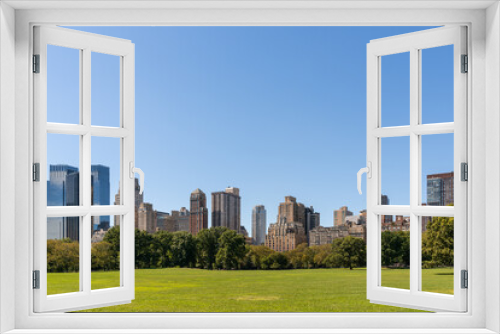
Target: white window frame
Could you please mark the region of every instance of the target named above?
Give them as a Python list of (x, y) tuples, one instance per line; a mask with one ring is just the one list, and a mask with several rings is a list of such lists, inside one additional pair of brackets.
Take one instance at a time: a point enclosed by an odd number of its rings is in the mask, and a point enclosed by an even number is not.
[[(270, 332), (298, 332), (423, 333), (485, 333), (500, 332), (500, 260), (500, 230), (498, 225), (500, 194), (500, 119), (498, 111), (500, 107), (500, 12), (496, 1), (436, 1), (431, 2), (405, 1), (392, 2), (380, 1), (323, 1), (187, 2), (83, 1), (79, 2), (21, 1), (8, 1), (0, 4), (0, 97), (0, 183), (1, 246), (0, 251), (0, 331), (15, 329), (14, 333), (35, 333), (44, 329), (60, 329), (61, 333), (77, 332), (76, 329), (88, 329), (89, 334), (110, 331), (133, 333), (133, 329), (162, 329), (166, 332), (175, 332), (182, 328), (197, 332), (208, 329), (212, 332)], [(470, 170), (468, 219), (471, 223), (468, 232), (472, 240), (468, 247), (469, 288), (468, 290), (468, 313), (402, 314), (345, 313), (333, 314), (96, 314), (34, 314), (31, 289), (32, 251), (32, 199), (31, 167), (33, 122), (32, 117), (32, 76), (29, 71), (31, 62), (32, 28), (36, 24), (85, 25), (303, 25), (429, 25), (464, 24), (468, 26), (470, 67), (468, 102), (468, 131), (471, 135), (468, 144)], [(488, 267), (484, 261), (488, 250)]]
[[(134, 44), (126, 40), (57, 27), (34, 26), (34, 54), (39, 55), (39, 73), (33, 76), (34, 88), (34, 162), (39, 163), (39, 181), (33, 184), (34, 202), (34, 269), (39, 271), (39, 289), (34, 289), (34, 312), (70, 311), (128, 303), (135, 297), (135, 287), (134, 206), (135, 185), (133, 176), (135, 139), (134, 100)], [(47, 122), (47, 45), (52, 45), (78, 50), (80, 61), (79, 77), (80, 91), (79, 124), (68, 124)], [(79, 291), (61, 294), (47, 295), (47, 217), (79, 217)], [(59, 134), (79, 136), (79, 206), (47, 206), (47, 134)], [(116, 287), (104, 289), (91, 290), (91, 234), (91, 217), (101, 215), (120, 216), (120, 284)], [(91, 125), (91, 72), (93, 51), (119, 57), (120, 75), (120, 96), (119, 127), (110, 127)], [(91, 205), (91, 140), (97, 137), (117, 138), (119, 142), (120, 170), (119, 188), (121, 192), (121, 202), (117, 205)]]
[[(371, 302), (376, 303), (435, 311), (448, 311), (465, 312), (466, 308), (467, 290), (461, 287), (461, 270), (467, 270), (467, 182), (461, 180), (461, 163), (467, 163), (467, 79), (468, 73), (462, 73), (461, 63), (463, 55), (467, 55), (466, 27), (457, 25), (432, 29), (373, 40), (367, 45), (367, 162), (371, 169), (371, 177), (367, 179), (367, 295)], [(427, 216), (454, 217), (454, 291), (452, 295), (422, 291), (422, 263), (421, 259), (422, 227), (422, 218)], [(425, 124), (422, 123), (422, 85), (422, 50), (448, 45), (453, 45), (452, 66), (453, 70), (454, 108), (454, 122)], [(454, 201), (454, 206), (422, 206), (422, 135), (453, 134)], [(384, 287), (382, 279), (381, 248), (382, 215), (405, 215), (410, 217), (410, 285), (409, 290)], [(383, 127), (382, 95), (383, 56), (409, 52), (409, 125)], [(383, 138), (409, 138), (409, 176), (408, 183), (410, 196), (408, 205), (381, 205), (382, 185), (381, 169), (383, 144)]]

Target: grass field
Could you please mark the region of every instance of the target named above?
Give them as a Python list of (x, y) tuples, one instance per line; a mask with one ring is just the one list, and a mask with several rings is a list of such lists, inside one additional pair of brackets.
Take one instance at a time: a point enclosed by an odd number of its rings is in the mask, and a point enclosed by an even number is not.
[[(136, 295), (131, 304), (88, 310), (84, 312), (416, 312), (414, 310), (371, 304), (366, 298), (366, 269), (328, 269), (268, 271), (212, 271), (196, 269), (175, 269), (156, 269), (136, 270)], [(453, 293), (453, 268), (423, 270), (423, 290), (431, 292)], [(50, 273), (48, 277), (49, 294), (76, 291), (78, 287), (78, 273)], [(385, 269), (382, 274), (382, 286), (402, 288), (409, 288), (409, 269)], [(92, 272), (92, 289), (116, 286), (119, 279), (119, 272)]]

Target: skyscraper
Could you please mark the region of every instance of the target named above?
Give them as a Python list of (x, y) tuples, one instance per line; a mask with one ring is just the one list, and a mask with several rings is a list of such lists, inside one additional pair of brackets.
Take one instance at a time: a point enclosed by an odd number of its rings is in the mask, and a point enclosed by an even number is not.
[[(381, 218), (382, 223), (391, 223), (393, 220), (393, 216), (391, 215), (382, 215)], [(387, 195), (383, 195), (382, 193), (381, 198), (381, 205), (389, 205), (390, 203), (390, 201)]]
[(267, 227), (266, 217), (267, 213), (265, 209), (264, 205), (255, 205), (252, 211), (252, 236), (253, 240), (256, 245), (260, 245), (265, 243), (265, 239)]
[(206, 197), (205, 193), (198, 188), (191, 193), (190, 200), (190, 209), (189, 218), (190, 230), (191, 234), (196, 235), (200, 231), (208, 228), (208, 210), (206, 204)]
[(277, 251), (288, 251), (296, 248), (299, 244), (307, 242), (304, 225), (305, 225), (305, 206), (301, 203), (297, 203), (296, 198), (292, 196), (285, 196), (285, 202), (280, 203), (278, 211), (278, 220), (275, 224), (270, 224), (266, 238), (265, 245), (270, 248)]
[[(91, 166), (92, 188), (92, 205), (110, 205), (110, 171), (109, 167), (102, 165), (98, 164)], [(93, 230), (95, 231), (110, 226), (110, 216), (92, 216)]]
[(305, 208), (304, 204), (297, 202), (295, 197), (291, 196), (285, 196), (285, 202), (279, 203), (278, 214), (278, 222), (285, 218), (287, 222), (293, 222), (300, 223), (303, 227), (305, 224)]
[[(140, 194), (140, 188), (139, 183), (137, 178), (135, 178), (135, 219), (134, 217), (135, 223), (135, 229), (138, 229), (138, 209), (141, 203), (143, 203), (144, 193)], [(114, 205), (120, 205), (121, 203), (121, 196), (120, 187), (115, 197)], [(121, 216), (114, 216), (114, 226), (119, 226), (120, 224), (119, 217)]]
[(226, 227), (237, 232), (240, 232), (241, 218), (241, 199), (238, 188), (229, 187), (223, 192), (218, 192), (212, 193), (212, 227), (220, 227), (218, 226)]
[(338, 210), (334, 210), (334, 226), (338, 226), (346, 224), (345, 223), (345, 217), (347, 216), (351, 216), (354, 214), (348, 210), (347, 206), (343, 206)]
[(427, 205), (434, 206), (443, 206), (452, 205), (454, 202), (454, 171), (449, 173), (444, 173), (427, 175)]
[(138, 229), (145, 232), (152, 233), (156, 232), (157, 223), (156, 218), (156, 211), (153, 210), (153, 205), (150, 203), (146, 203), (144, 202), (139, 205), (138, 211)]
[(319, 226), (320, 226), (320, 213), (314, 211), (314, 209), (311, 205), (309, 208), (305, 207), (305, 227), (304, 225), (306, 236), (308, 236), (310, 231)]
[[(49, 180), (47, 180), (47, 206), (72, 206), (79, 205), (79, 185), (78, 168), (72, 166), (61, 164), (56, 165), (50, 165), (49, 170)], [(47, 239), (57, 239), (70, 238), (73, 240), (79, 240), (79, 217), (52, 217), (47, 219)]]

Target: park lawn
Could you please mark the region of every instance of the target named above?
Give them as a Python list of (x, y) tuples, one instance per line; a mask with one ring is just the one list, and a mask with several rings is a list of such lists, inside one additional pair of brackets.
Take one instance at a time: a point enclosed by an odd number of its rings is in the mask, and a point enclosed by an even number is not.
[[(87, 310), (83, 312), (415, 312), (415, 310), (372, 304), (366, 298), (366, 269), (324, 269), (267, 271), (247, 270), (235, 270), (231, 271), (178, 268), (167, 269), (144, 269), (135, 271), (135, 299), (130, 304)], [(453, 269), (449, 268), (423, 269), (423, 291), (453, 293)], [(49, 273), (48, 278), (49, 294), (78, 291), (78, 273)], [(382, 280), (384, 286), (403, 288), (409, 288), (409, 269), (383, 269)], [(93, 289), (117, 286), (119, 281), (119, 272), (92, 272), (92, 285)]]

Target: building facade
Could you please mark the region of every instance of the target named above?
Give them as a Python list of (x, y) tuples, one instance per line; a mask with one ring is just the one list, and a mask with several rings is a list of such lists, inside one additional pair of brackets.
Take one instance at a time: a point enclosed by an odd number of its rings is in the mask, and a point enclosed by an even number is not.
[(339, 226), (335, 226), (327, 227), (319, 226), (309, 232), (308, 240), (310, 246), (317, 246), (321, 245), (330, 244), (336, 239), (345, 237), (349, 235), (349, 225), (341, 225)]
[(288, 251), (294, 249), (301, 243), (307, 243), (307, 237), (305, 231), (305, 208), (303, 204), (297, 202), (295, 197), (291, 196), (285, 196), (285, 202), (279, 203), (278, 214), (278, 220), (275, 224), (271, 224), (268, 229), (265, 245), (270, 248), (276, 251)]
[(382, 231), (382, 232), (387, 231), (393, 232), (404, 231), (410, 231), (410, 218), (408, 217), (400, 216), (396, 216), (396, 218), (394, 222), (387, 223), (383, 223), (381, 227)]
[[(134, 223), (135, 229), (138, 229), (138, 209), (141, 203), (143, 203), (144, 193), (140, 194), (140, 188), (139, 183), (137, 178), (135, 178), (135, 212)], [(120, 187), (115, 197), (114, 205), (121, 205), (121, 202)], [(114, 226), (119, 226), (120, 224), (120, 216), (116, 215), (114, 217)]]
[(256, 245), (260, 245), (265, 243), (266, 234), (267, 226), (267, 212), (264, 205), (256, 205), (252, 210), (252, 233), (253, 243)]
[(286, 251), (292, 250), (302, 243), (306, 243), (307, 241), (303, 225), (295, 222), (286, 223), (286, 218), (282, 218), (280, 221), (274, 224), (270, 224), (266, 238), (265, 245), (273, 250), (281, 252)]
[[(387, 223), (389, 223), (393, 221), (393, 216), (391, 215), (382, 215), (381, 218), (382, 222)], [(390, 201), (387, 195), (381, 195), (381, 205), (390, 205)]]
[[(49, 180), (47, 180), (47, 206), (72, 206), (79, 205), (79, 175), (78, 168), (72, 166), (61, 164), (56, 165), (50, 165), (49, 170)], [(79, 217), (51, 217), (47, 219), (47, 239), (61, 239), (68, 238), (79, 241)]]
[[(96, 165), (91, 165), (92, 191), (91, 201), (92, 205), (110, 205), (110, 170), (108, 166), (98, 164)], [(96, 231), (100, 229), (107, 230), (110, 226), (110, 216), (93, 216), (92, 221), (93, 231)]]
[(436, 206), (444, 206), (453, 205), (454, 201), (454, 171), (449, 173), (444, 173), (427, 175), (427, 205)]
[(179, 210), (174, 210), (170, 213), (157, 212), (157, 231), (162, 231), (160, 230), (171, 232), (183, 231), (190, 232), (190, 224), (189, 226), (190, 212), (184, 206)]
[(144, 202), (140, 204), (138, 211), (138, 230), (145, 231), (149, 233), (154, 233), (156, 230), (156, 211), (153, 210), (153, 204)]
[(319, 226), (320, 226), (320, 213), (314, 211), (314, 209), (311, 205), (309, 208), (305, 207), (305, 227), (304, 225), (306, 236), (308, 236), (310, 231)]
[(211, 212), (212, 218), (212, 227), (225, 227), (239, 233), (241, 224), (241, 199), (238, 188), (229, 187), (223, 192), (216, 192), (212, 193), (212, 208)]
[(197, 189), (191, 193), (190, 200), (189, 226), (190, 234), (196, 235), (200, 231), (208, 228), (208, 211), (206, 201), (206, 196), (204, 192), (199, 189)]
[(351, 216), (354, 214), (353, 213), (349, 211), (347, 206), (343, 206), (338, 210), (334, 210), (334, 226), (338, 226), (346, 224), (345, 223), (345, 219), (347, 216)]

